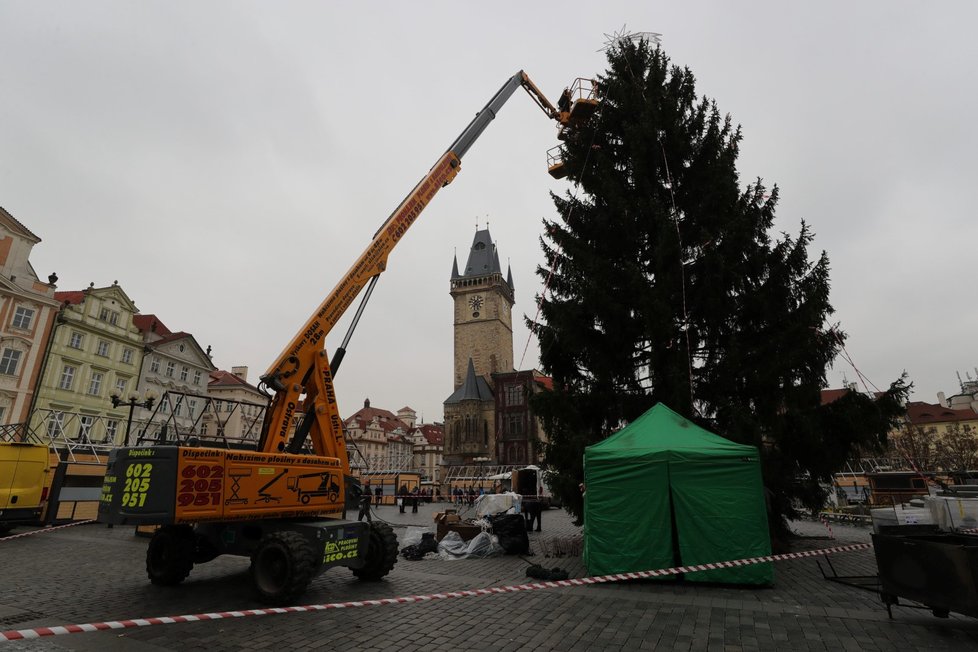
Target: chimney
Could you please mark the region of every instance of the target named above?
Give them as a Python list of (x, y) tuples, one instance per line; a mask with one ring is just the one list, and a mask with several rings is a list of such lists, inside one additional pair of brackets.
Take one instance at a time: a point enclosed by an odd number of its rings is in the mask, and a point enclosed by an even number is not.
[(247, 382), (248, 370), (248, 366), (234, 366), (231, 371), (232, 375), (233, 375), (246, 382)]
[(944, 392), (938, 392), (937, 395), (939, 405), (948, 409), (949, 405)]
[(369, 398), (366, 398), (364, 402), (364, 408), (369, 408), (370, 406), (370, 402)]

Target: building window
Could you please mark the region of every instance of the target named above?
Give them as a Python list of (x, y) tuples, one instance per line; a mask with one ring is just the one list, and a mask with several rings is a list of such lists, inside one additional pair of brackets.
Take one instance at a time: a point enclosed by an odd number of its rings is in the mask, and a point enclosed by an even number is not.
[(506, 406), (514, 406), (523, 405), (524, 401), (524, 386), (520, 384), (506, 386), (505, 392)]
[(127, 380), (122, 378), (118, 378), (116, 384), (116, 389), (120, 397), (125, 397), (126, 392), (127, 388)]
[(78, 440), (83, 442), (90, 441), (92, 427), (94, 423), (94, 417), (90, 416), (79, 416), (79, 425)]
[(12, 323), (13, 327), (26, 330), (30, 329), (32, 324), (35, 312), (33, 309), (22, 307), (18, 307), (15, 312), (14, 318)]
[(182, 400), (178, 399), (174, 406), (173, 414), (176, 416), (180, 416), (181, 415), (182, 405)]
[(186, 382), (188, 379), (189, 372), (189, 368), (185, 366), (183, 366), (180, 373), (180, 380)]
[(65, 365), (63, 368), (61, 377), (59, 383), (59, 388), (63, 390), (71, 390), (73, 382), (73, 378), (76, 370), (72, 365)]
[(155, 373), (159, 373), (160, 371), (160, 362), (157, 358), (153, 358), (151, 361), (151, 372)]
[(17, 371), (17, 369), (22, 352), (10, 348), (3, 350), (2, 358), (0, 358), (0, 374), (15, 375)]
[(70, 338), (69, 347), (77, 349), (81, 349), (83, 345), (83, 335), (78, 332), (72, 332)]
[(523, 427), (524, 423), (523, 414), (512, 414), (508, 416), (508, 435), (522, 436), (524, 429)]
[(196, 411), (196, 407), (197, 403), (195, 399), (189, 399), (188, 403), (189, 417), (193, 417)]
[(93, 395), (99, 395), (102, 381), (103, 379), (103, 374), (98, 372), (92, 372), (92, 373), (88, 390), (88, 394)]
[(52, 411), (49, 416), (47, 431), (48, 437), (53, 438), (61, 436), (63, 433), (64, 417), (64, 413), (60, 411)]
[(106, 421), (106, 430), (107, 440), (111, 442), (115, 441), (118, 429), (118, 420), (110, 419)]
[(168, 361), (166, 369), (166, 377), (173, 377), (175, 369), (175, 363), (172, 361)]
[(133, 358), (133, 350), (130, 348), (124, 348), (122, 355), (122, 362), (125, 364), (132, 364)]
[(103, 357), (109, 357), (109, 343), (104, 340), (99, 340), (97, 345), (97, 349), (96, 354)]
[(107, 322), (113, 325), (117, 325), (119, 317), (119, 312), (112, 311), (107, 308), (103, 308), (100, 310), (99, 319), (100, 321)]
[(200, 385), (202, 377), (202, 374), (200, 370), (195, 370), (193, 379), (193, 383), (196, 385)]

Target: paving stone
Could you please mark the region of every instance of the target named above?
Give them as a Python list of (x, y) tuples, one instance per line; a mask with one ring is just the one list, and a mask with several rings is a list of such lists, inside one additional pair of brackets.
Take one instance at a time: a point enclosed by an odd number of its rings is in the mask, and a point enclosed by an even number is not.
[[(257, 650), (266, 649), (425, 650), (596, 650), (675, 649), (730, 650), (978, 650), (978, 620), (957, 615), (939, 620), (926, 612), (895, 606), (892, 621), (875, 594), (826, 581), (812, 558), (777, 563), (775, 584), (768, 588), (745, 588), (664, 581), (638, 581), (396, 605), (222, 620), (56, 637), (10, 644), (6, 649), (57, 650)], [(90, 524), (0, 542), (0, 630), (261, 607), (250, 586), (247, 559), (223, 557), (195, 568), (186, 582), (178, 587), (156, 588), (145, 579), (144, 559), (147, 539), (134, 537), (131, 528), (106, 528)], [(383, 582), (361, 583), (347, 569), (332, 569), (313, 581), (302, 605), (432, 593), (524, 583), (528, 563), (565, 568), (573, 578), (588, 574), (580, 557), (544, 557), (548, 539), (581, 534), (568, 515), (553, 509), (544, 515), (544, 532), (529, 535), (534, 556), (452, 561), (431, 557), (413, 563), (402, 559)], [(797, 541), (798, 550), (869, 541), (868, 529), (832, 524), (836, 540), (807, 538)], [(876, 573), (872, 551), (832, 555), (837, 572), (847, 575)], [(399, 526), (432, 526), (432, 513), (441, 507), (425, 504), (417, 514), (399, 514), (394, 507), (379, 507), (377, 515)], [(821, 523), (795, 523), (798, 533), (809, 537), (826, 535)]]

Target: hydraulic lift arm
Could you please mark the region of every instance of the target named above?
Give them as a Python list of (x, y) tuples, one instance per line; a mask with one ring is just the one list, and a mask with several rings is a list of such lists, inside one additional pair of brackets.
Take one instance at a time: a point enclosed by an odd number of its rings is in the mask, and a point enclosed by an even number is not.
[[(519, 71), (504, 84), (381, 226), (365, 250), (318, 307), (261, 378), (264, 385), (275, 392), (266, 414), (258, 449), (264, 453), (300, 452), (306, 439), (310, 437), (316, 455), (338, 458), (343, 468), (349, 468), (340, 415), (336, 403), (333, 380), (353, 331), (379, 276), (386, 268), (389, 254), (439, 190), (453, 180), (460, 170), (461, 159), (516, 90), (522, 86), (549, 118), (558, 120), (558, 112), (523, 71)], [(330, 362), (324, 349), (326, 337), (365, 287), (366, 291), (345, 339)], [(302, 416), (290, 443), (288, 438), (300, 404)]]

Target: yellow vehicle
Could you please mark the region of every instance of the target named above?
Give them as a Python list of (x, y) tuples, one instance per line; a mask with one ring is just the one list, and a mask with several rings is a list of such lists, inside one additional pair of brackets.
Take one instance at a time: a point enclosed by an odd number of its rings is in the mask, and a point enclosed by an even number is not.
[(0, 442), (0, 534), (4, 534), (17, 524), (36, 523), (40, 520), (48, 494), (49, 460), (49, 450), (47, 446), (28, 443), (12, 442)]
[[(286, 603), (302, 593), (315, 575), (332, 566), (347, 566), (361, 579), (376, 580), (388, 575), (397, 560), (397, 539), (388, 524), (345, 520), (345, 507), (357, 504), (361, 486), (352, 478), (333, 381), (353, 331), (390, 254), (435, 194), (455, 178), (465, 153), (516, 90), (522, 86), (550, 118), (561, 124), (571, 119), (572, 111), (557, 111), (521, 70), (504, 84), (377, 231), (367, 247), (261, 378), (262, 388), (272, 393), (256, 451), (179, 446), (116, 449), (109, 459), (99, 510), (99, 521), (112, 524), (161, 525), (148, 546), (146, 567), (153, 584), (174, 585), (186, 578), (195, 563), (203, 563), (222, 553), (252, 557), (252, 578), (260, 595), (269, 602)], [(344, 340), (331, 360), (324, 349), (326, 337), (360, 293), (364, 294)]]

